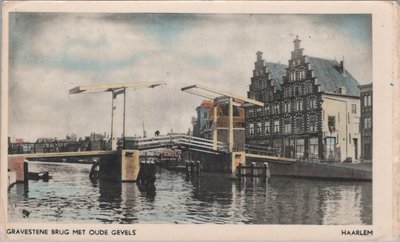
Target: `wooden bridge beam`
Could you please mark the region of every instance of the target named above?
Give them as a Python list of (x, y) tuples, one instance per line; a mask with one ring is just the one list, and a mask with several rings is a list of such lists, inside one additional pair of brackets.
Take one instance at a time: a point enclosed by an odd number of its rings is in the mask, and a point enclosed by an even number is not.
[(233, 99), (231, 96), (229, 99), (229, 116), (228, 133), (228, 152), (232, 152), (233, 150), (234, 143), (233, 134)]
[(218, 141), (218, 137), (217, 120), (218, 116), (217, 114), (217, 110), (218, 106), (214, 104), (213, 109), (213, 118), (212, 131), (213, 145), (213, 149), (216, 150), (217, 150)]

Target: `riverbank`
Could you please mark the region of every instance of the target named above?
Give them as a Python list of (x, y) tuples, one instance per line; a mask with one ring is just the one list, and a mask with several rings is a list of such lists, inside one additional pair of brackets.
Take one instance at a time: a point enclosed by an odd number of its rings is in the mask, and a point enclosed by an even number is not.
[(347, 164), (343, 163), (337, 163), (329, 164), (331, 163), (308, 162), (299, 161), (290, 164), (286, 164), (276, 163), (270, 162), (269, 165), (271, 176), (279, 176), (302, 177), (318, 179), (341, 180), (369, 181), (372, 181), (372, 163)]

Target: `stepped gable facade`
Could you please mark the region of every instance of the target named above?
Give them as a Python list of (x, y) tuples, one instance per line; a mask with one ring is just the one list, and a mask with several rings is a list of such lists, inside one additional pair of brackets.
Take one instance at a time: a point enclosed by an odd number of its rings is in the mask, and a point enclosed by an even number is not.
[(357, 80), (345, 69), (344, 62), (304, 55), (304, 49), (300, 47), (301, 40), (296, 36), (288, 65), (268, 62), (264, 60), (260, 51), (256, 53), (257, 58), (248, 93), (248, 97), (265, 103), (265, 107), (247, 107), (245, 111), (245, 135), (247, 144), (274, 148), (281, 156), (305, 160), (314, 160), (348, 162), (358, 162), (360, 154), (360, 135), (359, 131), (360, 113), (360, 93)]

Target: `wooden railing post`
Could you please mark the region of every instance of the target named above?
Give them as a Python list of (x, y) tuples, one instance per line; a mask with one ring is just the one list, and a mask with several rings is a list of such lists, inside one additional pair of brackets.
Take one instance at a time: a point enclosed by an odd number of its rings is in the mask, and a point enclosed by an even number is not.
[(255, 169), (255, 162), (252, 162), (251, 165), (251, 173), (250, 171), (251, 176), (255, 176), (255, 172), (254, 174), (255, 170), (254, 167)]

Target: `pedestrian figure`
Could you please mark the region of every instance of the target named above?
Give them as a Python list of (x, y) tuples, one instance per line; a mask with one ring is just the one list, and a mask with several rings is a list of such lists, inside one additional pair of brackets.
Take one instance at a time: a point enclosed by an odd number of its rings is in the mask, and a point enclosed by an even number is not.
[(58, 154), (59, 150), (59, 144), (56, 136), (54, 139), (54, 144), (55, 150)]
[(83, 151), (84, 147), (84, 142), (82, 138), (80, 137), (78, 141), (78, 150), (76, 151)]
[(97, 159), (94, 159), (93, 162), (93, 164), (90, 171), (89, 176), (91, 180), (97, 180), (99, 177), (99, 163)]

